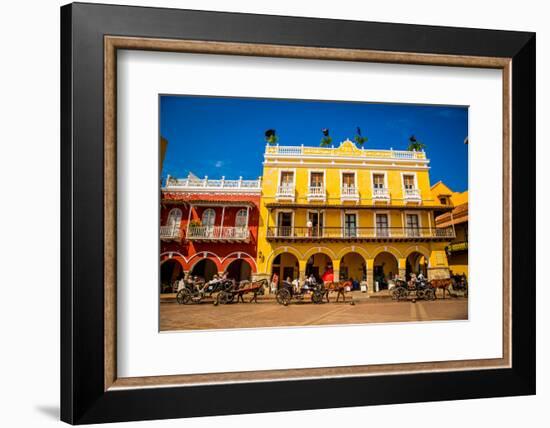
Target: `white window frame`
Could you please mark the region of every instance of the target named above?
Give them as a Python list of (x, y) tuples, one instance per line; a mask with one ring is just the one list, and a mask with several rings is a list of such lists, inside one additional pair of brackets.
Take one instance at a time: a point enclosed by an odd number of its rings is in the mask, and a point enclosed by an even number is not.
[(281, 185), (282, 172), (292, 172), (293, 174), (293, 183), (292, 183), (295, 187), (296, 183), (296, 169), (294, 168), (285, 169), (280, 169), (278, 175), (277, 192)]
[[(315, 210), (317, 209), (308, 209), (306, 213), (306, 223), (305, 227), (307, 227), (307, 223), (309, 220), (309, 214), (312, 213), (318, 213), (322, 215), (323, 219), (323, 229), (327, 227), (326, 224), (326, 219), (327, 221), (325, 209)], [(318, 235), (322, 237), (323, 235), (323, 230), (321, 230), (321, 235)]]
[[(213, 227), (215, 226), (216, 218), (216, 212), (214, 208), (205, 208), (202, 213), (201, 216), (201, 225), (204, 226)], [(207, 212), (209, 211), (213, 212), (213, 217), (212, 224), (206, 225), (204, 222), (204, 217), (206, 212)]]
[(308, 181), (307, 185), (308, 191), (311, 186), (311, 177), (312, 173), (322, 173), (323, 175), (323, 189), (326, 193), (326, 170), (322, 169), (308, 169)]
[(279, 213), (290, 213), (291, 215), (291, 235), (288, 236), (294, 236), (295, 215), (295, 211), (292, 209), (279, 209), (275, 210), (275, 220), (277, 232), (277, 236), (281, 236), (278, 234), (280, 225), (279, 224)]
[[(359, 211), (357, 210), (348, 210), (346, 209), (341, 211), (341, 228), (343, 232), (346, 228), (345, 219), (346, 214), (355, 214), (356, 218), (356, 237), (359, 237), (360, 221)], [(344, 236), (344, 233), (341, 235)]]
[[(248, 227), (248, 210), (245, 208), (240, 208), (237, 212), (235, 218), (235, 227), (237, 228), (242, 227), (240, 228), (244, 228)], [(238, 225), (237, 221), (239, 218), (239, 214), (242, 212), (244, 212), (244, 216), (242, 216), (244, 219), (244, 224), (242, 225)]]
[[(169, 210), (167, 218), (166, 223), (167, 226), (179, 227), (181, 224), (182, 216), (183, 214), (181, 209), (176, 207)], [(174, 214), (175, 212), (174, 218), (174, 222), (170, 224), (170, 220), (173, 212)], [(179, 213), (179, 216), (176, 214)]]
[(377, 210), (373, 212), (373, 221), (375, 236), (376, 237), (378, 236), (377, 232), (378, 232), (376, 217), (379, 214), (384, 214), (387, 216), (388, 224), (387, 229), (388, 227), (388, 235), (384, 237), (391, 237), (391, 214), (389, 210)]
[(402, 172), (400, 173), (401, 177), (401, 182), (402, 188), (404, 191), (405, 187), (404, 178), (406, 176), (413, 176), (414, 178), (414, 189), (418, 190), (418, 187), (417, 176), (416, 172)]
[(388, 189), (389, 192), (388, 183), (387, 171), (371, 171), (371, 187), (373, 194), (374, 192), (374, 175), (383, 175), (384, 177), (384, 188)]
[(340, 170), (340, 189), (343, 189), (343, 175), (346, 174), (353, 174), (354, 176), (354, 188), (358, 191), (357, 175), (357, 171), (353, 170)]

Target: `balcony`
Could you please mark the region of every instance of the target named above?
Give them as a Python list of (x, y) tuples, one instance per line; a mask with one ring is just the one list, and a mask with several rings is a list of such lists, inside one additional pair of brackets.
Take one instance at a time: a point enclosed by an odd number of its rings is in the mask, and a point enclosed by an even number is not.
[(165, 186), (163, 190), (168, 191), (191, 191), (195, 193), (206, 193), (214, 191), (218, 193), (261, 193), (261, 179), (253, 180), (245, 180), (241, 178), (233, 180), (228, 180), (223, 177), (220, 179), (210, 179), (206, 177), (202, 179), (194, 176), (182, 179), (179, 179), (168, 176)]
[(377, 201), (385, 202), (389, 202), (390, 200), (390, 196), (389, 189), (387, 188), (373, 188), (373, 194), (372, 198), (374, 202), (379, 202)]
[(295, 189), (294, 184), (290, 184), (292, 185), (285, 185), (279, 186), (277, 189), (276, 198), (279, 202), (280, 201), (284, 200), (293, 202), (295, 199)]
[(342, 202), (347, 201), (351, 201), (358, 202), (359, 200), (359, 194), (358, 189), (354, 186), (346, 186), (341, 188), (341, 200)]
[(221, 242), (249, 242), (250, 234), (248, 227), (232, 227), (210, 226), (193, 226), (188, 229), (186, 237), (187, 241), (204, 242), (210, 242), (214, 241)]
[(307, 227), (276, 226), (267, 228), (267, 234), (266, 238), (270, 241), (295, 241), (308, 242), (331, 241), (335, 242), (352, 241), (361, 241), (365, 242), (369, 241), (380, 242), (395, 241), (400, 242), (449, 241), (455, 238), (455, 234), (452, 228), (418, 228), (396, 227), (316, 227), (309, 228)]
[(179, 225), (166, 225), (160, 227), (160, 239), (163, 241), (168, 241), (166, 242), (173, 241), (180, 242), (181, 240), (182, 234)]
[(420, 190), (418, 189), (405, 189), (403, 190), (404, 194), (404, 199), (407, 204), (407, 202), (420, 203), (421, 201), (421, 197)]
[(380, 159), (398, 161), (408, 161), (423, 162), (427, 161), (425, 152), (421, 151), (382, 150), (358, 148), (350, 140), (342, 142), (338, 147), (323, 147), (293, 146), (267, 145), (265, 149), (265, 157), (268, 158), (282, 157), (280, 158), (290, 157), (311, 158), (328, 157), (332, 158), (339, 157), (347, 157), (359, 158), (362, 160), (378, 160)]
[(324, 202), (326, 199), (326, 191), (324, 187), (322, 186), (309, 186), (308, 191), (307, 197), (308, 201), (313, 202), (319, 202), (317, 201)]

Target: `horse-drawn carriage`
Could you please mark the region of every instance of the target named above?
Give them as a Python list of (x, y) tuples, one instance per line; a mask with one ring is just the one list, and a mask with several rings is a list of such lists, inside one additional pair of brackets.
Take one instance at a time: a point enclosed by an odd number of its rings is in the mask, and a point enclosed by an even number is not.
[(309, 295), (312, 302), (316, 304), (321, 304), (326, 291), (324, 288), (323, 283), (319, 283), (314, 279), (306, 279), (303, 284), (288, 282), (290, 281), (283, 281), (276, 293), (276, 299), (278, 303), (287, 306), (293, 299), (297, 301), (304, 301)]
[(443, 299), (445, 299), (447, 294), (452, 297), (468, 297), (468, 286), (467, 279), (465, 275), (453, 275), (449, 278), (439, 279), (431, 279), (430, 284), (435, 290), (439, 289), (443, 290)]
[(235, 288), (235, 282), (234, 280), (221, 277), (220, 278), (216, 277), (210, 281), (206, 282), (202, 278), (194, 277), (185, 281), (184, 286), (178, 292), (176, 296), (176, 300), (178, 304), (199, 303), (205, 298), (212, 298), (221, 292), (224, 292)]
[(262, 295), (269, 282), (265, 279), (261, 279), (256, 281), (248, 281), (246, 280), (242, 281), (235, 287), (220, 291), (217, 296), (216, 302), (219, 304), (225, 304), (234, 302), (236, 297), (237, 304), (240, 301), (244, 303), (244, 296), (248, 294), (252, 294), (252, 296), (248, 303), (253, 302), (257, 303), (257, 295)]
[(435, 300), (436, 296), (435, 289), (430, 282), (422, 278), (414, 278), (407, 282), (400, 279), (395, 279), (395, 286), (392, 291), (392, 298), (395, 300), (404, 300), (409, 298), (425, 300)]

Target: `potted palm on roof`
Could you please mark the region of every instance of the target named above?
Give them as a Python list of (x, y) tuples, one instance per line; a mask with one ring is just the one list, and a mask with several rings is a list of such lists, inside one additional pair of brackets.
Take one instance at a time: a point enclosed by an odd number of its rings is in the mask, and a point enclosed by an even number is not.
[(329, 134), (329, 129), (327, 128), (323, 128), (322, 131), (323, 136), (321, 140), (320, 145), (322, 147), (330, 146), (332, 142), (332, 138)]
[(360, 127), (357, 127), (356, 130), (356, 134), (354, 138), (355, 141), (357, 145), (362, 147), (364, 143), (368, 142), (368, 138), (363, 136), (362, 135)]
[(408, 149), (410, 151), (421, 151), (427, 146), (421, 142), (413, 135), (412, 134), (409, 138), (409, 142)]
[(269, 129), (265, 131), (265, 139), (267, 143), (273, 145), (277, 143), (278, 139), (278, 138), (276, 135), (276, 130), (274, 129)]

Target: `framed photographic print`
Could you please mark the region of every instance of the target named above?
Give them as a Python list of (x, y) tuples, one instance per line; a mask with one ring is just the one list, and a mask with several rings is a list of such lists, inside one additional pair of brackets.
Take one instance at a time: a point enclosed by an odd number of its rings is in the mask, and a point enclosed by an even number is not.
[(535, 35), (531, 33), (71, 3), (61, 8), (62, 99), (62, 289), (61, 314), (62, 420), (75, 424), (535, 394)]

